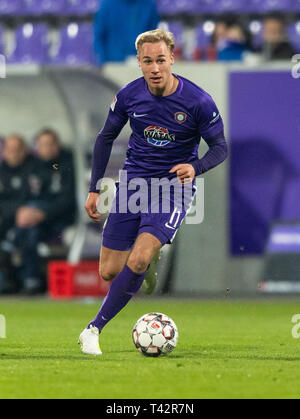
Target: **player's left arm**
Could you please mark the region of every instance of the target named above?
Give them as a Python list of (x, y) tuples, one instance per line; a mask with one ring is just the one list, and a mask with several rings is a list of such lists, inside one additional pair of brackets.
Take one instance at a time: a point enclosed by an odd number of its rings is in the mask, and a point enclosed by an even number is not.
[(228, 149), (224, 133), (224, 126), (222, 118), (218, 109), (214, 101), (210, 95), (206, 94), (202, 99), (200, 104), (197, 107), (195, 113), (198, 123), (198, 130), (199, 136), (203, 138), (208, 145), (209, 149), (203, 157), (192, 162), (192, 165), (195, 171), (195, 176), (202, 174), (221, 164), (227, 157), (228, 153)]
[(190, 183), (195, 177), (208, 171), (222, 163), (227, 157), (228, 153), (228, 149), (224, 133), (224, 127), (222, 119), (218, 109), (213, 100), (207, 93), (205, 97), (195, 110), (195, 116), (198, 123), (198, 130), (199, 134), (205, 141), (209, 147), (208, 151), (201, 159), (197, 159), (190, 163), (186, 164), (179, 164), (173, 167), (170, 172), (171, 173), (177, 172), (177, 176), (182, 183)]
[(228, 154), (228, 149), (224, 133), (224, 129), (221, 132), (213, 137), (207, 138), (203, 138), (209, 147), (209, 149), (205, 155), (200, 159), (195, 160), (191, 164), (195, 171), (195, 176), (205, 173), (210, 170), (219, 165), (227, 158)]
[(203, 158), (195, 160), (191, 163), (185, 164), (179, 164), (175, 166), (171, 169), (170, 173), (174, 173), (177, 172), (177, 176), (182, 184), (190, 183), (195, 177), (208, 171), (222, 163), (227, 157), (228, 151), (227, 144), (225, 139), (224, 130), (215, 136), (205, 140), (209, 147), (209, 149)]

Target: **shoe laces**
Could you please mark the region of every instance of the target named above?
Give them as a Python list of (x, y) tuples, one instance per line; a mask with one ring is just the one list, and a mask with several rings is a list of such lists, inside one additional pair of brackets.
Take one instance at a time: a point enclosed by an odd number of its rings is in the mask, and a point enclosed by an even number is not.
[(99, 330), (96, 326), (92, 326), (91, 324), (89, 331), (90, 329), (91, 333), (97, 336), (99, 336)]

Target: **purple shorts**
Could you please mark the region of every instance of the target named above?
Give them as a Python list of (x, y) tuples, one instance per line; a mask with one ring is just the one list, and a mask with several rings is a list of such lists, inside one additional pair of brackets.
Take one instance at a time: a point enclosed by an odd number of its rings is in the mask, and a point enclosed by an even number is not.
[[(132, 248), (138, 236), (143, 233), (149, 233), (156, 237), (163, 245), (172, 243), (179, 228), (187, 213), (191, 207), (196, 190), (195, 183), (183, 186), (177, 183), (177, 187), (172, 187), (167, 191), (161, 188), (153, 190), (149, 187), (148, 190), (143, 192), (135, 190), (128, 190), (127, 186), (121, 185), (118, 181), (116, 184), (116, 192), (113, 205), (104, 226), (102, 245), (110, 249), (122, 251), (127, 251)], [(150, 182), (148, 178), (147, 182), (149, 186)]]

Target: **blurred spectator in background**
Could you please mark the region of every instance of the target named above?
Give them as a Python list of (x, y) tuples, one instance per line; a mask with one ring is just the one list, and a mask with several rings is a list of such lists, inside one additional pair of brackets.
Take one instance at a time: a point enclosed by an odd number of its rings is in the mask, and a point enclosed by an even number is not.
[(19, 209), (25, 205), (27, 201), (39, 197), (41, 186), (38, 180), (38, 160), (29, 154), (24, 139), (19, 135), (11, 135), (5, 138), (2, 153), (3, 160), (0, 166), (0, 292), (12, 292), (16, 290), (16, 285), (13, 277), (11, 261), (11, 244), (9, 243), (11, 230), (16, 224), (16, 220)]
[(261, 51), (263, 54), (265, 59), (270, 60), (280, 60), (291, 59), (294, 54), (296, 53), (292, 46), (287, 39), (287, 37), (284, 20), (279, 16), (270, 16), (265, 19), (264, 26), (264, 43)]
[(41, 268), (39, 252), (39, 244), (54, 239), (60, 238), (63, 232), (64, 228), (74, 223), (76, 215), (75, 177), (72, 153), (63, 149), (58, 135), (54, 130), (46, 129), (40, 132), (36, 138), (36, 144), (37, 154), (40, 160), (38, 174), (41, 187), (41, 191), (38, 198), (19, 208), (16, 215), (16, 232), (14, 242), (15, 246), (21, 252), (22, 266), (20, 271), (20, 275), (23, 286), (23, 291), (28, 294), (34, 294), (45, 290), (45, 285), (42, 280), (41, 275)]
[[(195, 60), (199, 60), (200, 59), (204, 56), (205, 59), (209, 61), (217, 61), (218, 57), (218, 52), (219, 46), (223, 45), (223, 41), (225, 40), (227, 28), (227, 24), (226, 21), (221, 18), (217, 20), (214, 24), (214, 30), (211, 36), (210, 42), (207, 46), (206, 49), (206, 53), (202, 51), (202, 55), (196, 50)], [(204, 50), (205, 52), (205, 47)]]
[(95, 48), (98, 64), (103, 64), (107, 62), (123, 62), (129, 57), (136, 56), (135, 41), (138, 35), (146, 31), (156, 29), (160, 20), (155, 0), (102, 0), (99, 10), (95, 16)]
[(242, 61), (244, 57), (244, 53), (248, 51), (250, 47), (249, 35), (243, 27), (243, 26), (238, 23), (228, 23), (226, 29), (226, 30), (221, 36), (217, 46), (218, 50), (218, 61)]
[(213, 33), (211, 42), (215, 47), (217, 49), (219, 44), (226, 39), (227, 26), (227, 22), (224, 20), (217, 20), (215, 24), (215, 28)]
[(44, 129), (37, 135), (36, 140), (37, 154), (41, 161), (42, 167), (42, 171), (44, 175), (44, 182), (46, 179), (46, 188), (43, 192), (43, 198), (46, 203), (42, 206), (46, 213), (46, 218), (48, 222), (53, 222), (57, 225), (68, 226), (74, 223), (77, 211), (76, 209), (75, 174), (73, 156), (72, 152), (62, 147), (60, 138), (54, 130), (48, 129)]

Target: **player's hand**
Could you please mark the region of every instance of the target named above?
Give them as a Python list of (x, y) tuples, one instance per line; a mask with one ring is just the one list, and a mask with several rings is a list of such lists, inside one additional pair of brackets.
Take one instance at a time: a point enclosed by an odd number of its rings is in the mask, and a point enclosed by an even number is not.
[(89, 217), (95, 222), (100, 222), (100, 220), (101, 214), (98, 212), (97, 207), (97, 203), (100, 196), (98, 193), (89, 193), (85, 206), (85, 209)]
[(183, 184), (188, 184), (192, 182), (195, 177), (195, 171), (194, 167), (190, 164), (179, 164), (175, 166), (168, 172), (171, 173), (177, 173), (177, 177), (180, 183)]

